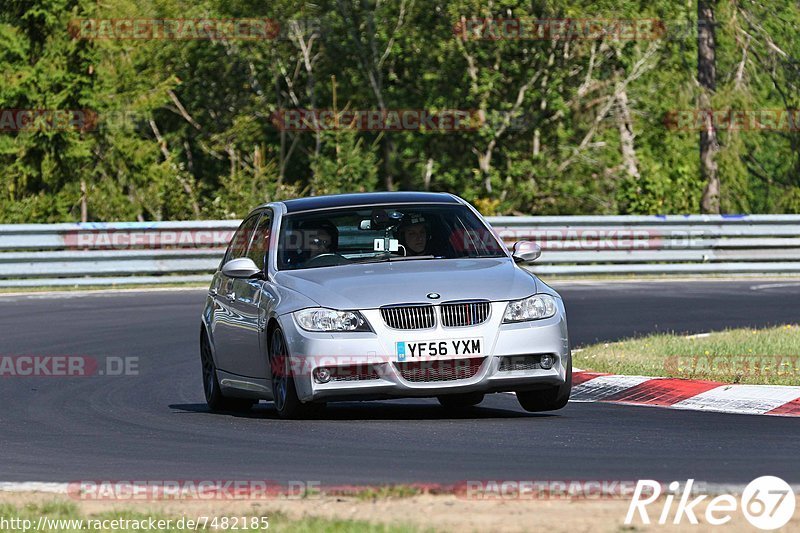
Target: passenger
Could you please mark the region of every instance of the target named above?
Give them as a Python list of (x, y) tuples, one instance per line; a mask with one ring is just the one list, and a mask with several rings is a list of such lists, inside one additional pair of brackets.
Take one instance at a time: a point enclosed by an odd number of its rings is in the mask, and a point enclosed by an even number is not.
[(400, 244), (404, 246), (406, 251), (406, 256), (412, 256), (431, 255), (429, 248), (430, 234), (426, 220), (422, 215), (408, 215), (406, 220), (402, 222), (398, 230)]

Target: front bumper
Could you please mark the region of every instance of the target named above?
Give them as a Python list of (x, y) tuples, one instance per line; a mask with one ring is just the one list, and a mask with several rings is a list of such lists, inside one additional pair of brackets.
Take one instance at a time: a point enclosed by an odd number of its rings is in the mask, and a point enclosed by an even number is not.
[[(563, 384), (571, 363), (566, 319), (562, 301), (557, 298), (558, 312), (552, 318), (512, 324), (501, 324), (506, 302), (493, 302), (488, 322), (477, 326), (458, 328), (443, 328), (440, 324), (429, 330), (394, 330), (386, 326), (378, 310), (361, 311), (374, 329), (375, 333), (311, 333), (298, 327), (291, 314), (281, 316), (280, 321), (288, 345), (298, 397), (304, 402), (412, 397), (427, 397), (460, 393), (529, 390)], [(455, 379), (432, 381), (425, 379), (407, 379), (401, 370), (395, 351), (396, 342), (447, 340), (482, 337), (484, 348), (480, 365), (475, 372)], [(375, 369), (378, 378), (345, 380), (320, 383), (314, 380), (314, 370), (321, 367), (332, 368), (343, 366)], [(538, 356), (544, 354), (554, 355), (555, 363), (551, 369), (536, 368), (509, 370), (501, 368), (503, 358), (509, 356)], [(434, 358), (421, 364), (426, 368), (438, 364)]]

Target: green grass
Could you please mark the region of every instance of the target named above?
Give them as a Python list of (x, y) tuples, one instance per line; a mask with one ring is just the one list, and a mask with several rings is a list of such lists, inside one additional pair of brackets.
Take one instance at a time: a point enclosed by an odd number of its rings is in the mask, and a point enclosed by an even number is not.
[(382, 499), (390, 499), (409, 498), (420, 494), (424, 491), (418, 487), (407, 485), (387, 485), (372, 488), (372, 487), (357, 492), (355, 496), (360, 500), (365, 501), (372, 501)]
[[(19, 533), (23, 531), (21, 522), (3, 524), (3, 520), (8, 521), (12, 519), (30, 520), (32, 525), (28, 531), (34, 531), (41, 515), (52, 519), (75, 520), (118, 520), (139, 521), (143, 524), (151, 518), (158, 520), (172, 519), (171, 527), (156, 530), (160, 533), (174, 533), (194, 531), (233, 531), (232, 521), (227, 529), (220, 528), (212, 529), (210, 521), (206, 529), (199, 527), (195, 529), (186, 527), (179, 528), (176, 523), (182, 516), (126, 510), (99, 513), (88, 515), (82, 514), (74, 503), (56, 501), (42, 504), (31, 504), (21, 507), (0, 503), (0, 533)], [(418, 531), (415, 527), (400, 525), (383, 525), (354, 520), (327, 519), (314, 517), (305, 517), (301, 519), (291, 519), (280, 513), (265, 513), (248, 516), (247, 524), (251, 526), (250, 519), (255, 516), (264, 516), (268, 518), (269, 528), (254, 528), (240, 527), (234, 531), (272, 531), (302, 533), (404, 533)], [(65, 524), (61, 527), (45, 528), (36, 533), (59, 532), (67, 532), (84, 533), (88, 531), (143, 531), (147, 529), (137, 529), (132, 523), (129, 529), (76, 529)], [(196, 516), (186, 515), (187, 519), (197, 519)]]
[(658, 334), (611, 343), (600, 343), (574, 351), (574, 366), (586, 370), (619, 374), (686, 378), (719, 381), (729, 383), (800, 385), (800, 325), (784, 325), (777, 327), (762, 329), (740, 328), (711, 333), (707, 336), (693, 337), (671, 334)]
[(84, 285), (50, 286), (24, 287), (0, 287), (0, 295), (8, 293), (30, 293), (53, 292), (76, 292), (97, 291), (126, 290), (130, 291), (142, 289), (173, 289), (177, 288), (186, 289), (208, 289), (208, 283), (188, 282), (174, 282), (170, 283), (136, 284), (100, 285)]

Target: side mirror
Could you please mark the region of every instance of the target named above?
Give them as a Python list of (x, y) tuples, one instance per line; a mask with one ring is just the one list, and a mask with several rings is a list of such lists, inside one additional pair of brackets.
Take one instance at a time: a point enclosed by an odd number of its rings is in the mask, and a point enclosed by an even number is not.
[(261, 275), (261, 269), (257, 267), (253, 260), (246, 257), (231, 260), (224, 264), (222, 268), (222, 273), (227, 276), (233, 278), (252, 278)]
[(538, 244), (528, 241), (519, 241), (514, 244), (513, 249), (512, 256), (515, 262), (520, 263), (532, 263), (541, 256), (541, 248)]

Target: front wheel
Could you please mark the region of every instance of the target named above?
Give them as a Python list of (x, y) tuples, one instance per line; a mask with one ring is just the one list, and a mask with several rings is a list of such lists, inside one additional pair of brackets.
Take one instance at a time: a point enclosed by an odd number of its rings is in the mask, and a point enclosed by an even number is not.
[(227, 397), (223, 395), (218, 380), (216, 367), (212, 355), (208, 339), (204, 331), (201, 335), (201, 356), (203, 384), (206, 402), (209, 408), (213, 411), (237, 411), (241, 412), (249, 410), (256, 402), (255, 400)]
[(287, 419), (304, 418), (316, 413), (323, 408), (325, 404), (302, 403), (298, 397), (287, 348), (284, 337), (280, 328), (275, 328), (270, 336), (269, 351), (269, 358), (272, 374), (272, 388), (274, 404), (280, 418)]
[(572, 376), (571, 356), (567, 367), (565, 383), (548, 389), (529, 391), (517, 391), (516, 394), (519, 404), (528, 412), (537, 412), (557, 410), (566, 406), (568, 402), (571, 392)]

